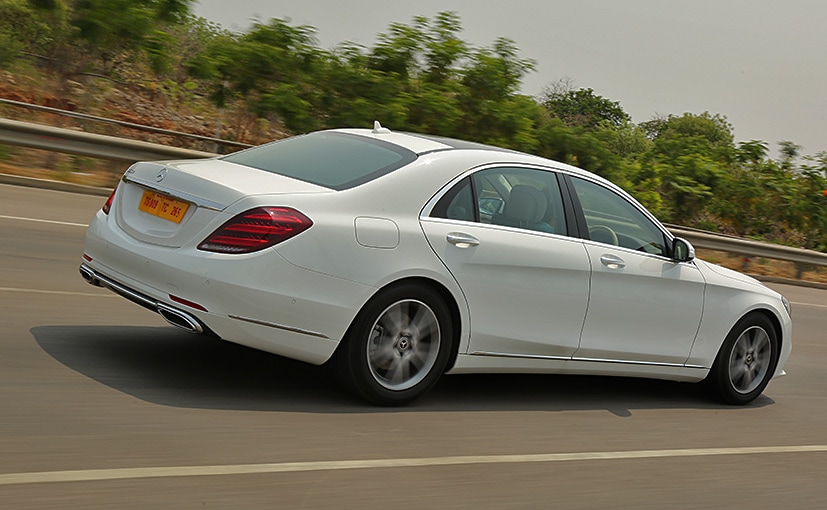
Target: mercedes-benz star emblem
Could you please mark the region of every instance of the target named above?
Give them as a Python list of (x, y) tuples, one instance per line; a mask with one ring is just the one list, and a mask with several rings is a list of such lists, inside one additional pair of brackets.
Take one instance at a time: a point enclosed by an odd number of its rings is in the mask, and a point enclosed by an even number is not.
[(156, 182), (158, 182), (162, 181), (165, 177), (168, 171), (168, 169), (166, 168), (162, 168), (156, 176)]

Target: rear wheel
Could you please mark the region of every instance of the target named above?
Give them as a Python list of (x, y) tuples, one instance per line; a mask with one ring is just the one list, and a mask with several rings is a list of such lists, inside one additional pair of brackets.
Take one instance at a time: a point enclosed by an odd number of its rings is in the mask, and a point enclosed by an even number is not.
[(440, 295), (430, 288), (414, 284), (404, 284), (382, 292), (370, 301), (358, 315), (334, 358), (334, 366), (340, 379), (365, 400), (382, 405), (400, 405), (421, 396), (435, 384), (445, 369), (452, 347), (452, 331), (449, 310)]
[(779, 346), (776, 332), (770, 320), (763, 315), (753, 314), (742, 318), (731, 331), (725, 340), (718, 354), (707, 380), (717, 397), (727, 403), (741, 405), (751, 402), (763, 392), (775, 372), (779, 354)]

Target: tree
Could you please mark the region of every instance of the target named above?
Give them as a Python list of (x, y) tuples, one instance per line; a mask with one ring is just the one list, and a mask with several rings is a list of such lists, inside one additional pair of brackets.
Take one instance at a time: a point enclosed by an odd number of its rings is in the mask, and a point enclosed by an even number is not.
[(64, 39), (68, 31), (68, 19), (69, 7), (61, 0), (0, 0), (0, 65), (13, 61), (25, 52), (38, 56), (47, 61), (54, 61), (54, 48), (66, 45)]
[(462, 30), (460, 19), (457, 13), (452, 11), (445, 11), (437, 14), (426, 35), (425, 44), (425, 80), (436, 85), (440, 85), (456, 77), (460, 62), (468, 56), (469, 50), (467, 43), (457, 36)]
[(643, 166), (663, 168), (661, 193), (665, 203), (669, 205), (665, 219), (672, 222), (689, 223), (695, 219), (715, 193), (720, 178), (726, 174), (735, 157), (736, 152), (733, 141), (732, 127), (722, 115), (698, 114), (686, 113), (681, 116), (669, 116), (665, 118), (656, 118), (640, 125), (653, 142), (652, 149), (643, 159)]
[(613, 153), (625, 159), (632, 160), (636, 160), (653, 149), (654, 142), (647, 137), (645, 130), (629, 121), (625, 121), (619, 124), (604, 121), (598, 124), (594, 132), (595, 136), (602, 140)]
[(212, 99), (222, 107), (230, 96), (237, 94), (247, 99), (249, 109), (263, 118), (275, 113), (289, 129), (299, 132), (315, 129), (320, 124), (312, 109), (320, 92), (313, 85), (312, 80), (316, 72), (316, 66), (322, 59), (322, 52), (316, 47), (315, 28), (308, 26), (293, 26), (286, 20), (273, 18), (266, 23), (255, 23), (248, 32), (237, 36), (225, 33), (218, 34), (202, 53), (198, 54), (186, 63), (192, 76), (210, 81), (212, 85)]
[(74, 4), (74, 13), (71, 21), (73, 26), (77, 28), (77, 38), (87, 43), (85, 50), (99, 54), (105, 64), (112, 61), (113, 54), (122, 51), (143, 51), (148, 55), (153, 68), (157, 71), (168, 68), (170, 58), (169, 49), (172, 45), (172, 40), (164, 28), (184, 21), (194, 0), (76, 0)]
[(469, 63), (460, 73), (457, 100), (463, 115), (457, 136), (485, 143), (497, 144), (521, 150), (531, 150), (537, 143), (534, 128), (539, 119), (539, 111), (533, 99), (517, 94), (523, 77), (536, 68), (533, 60), (519, 58), (519, 51), (514, 42), (506, 38), (498, 38), (491, 47), (476, 49), (469, 55)]
[(619, 103), (605, 98), (595, 94), (592, 88), (583, 88), (576, 90), (566, 90), (567, 82), (558, 82), (558, 86), (547, 86), (539, 99), (541, 103), (551, 115), (561, 119), (567, 125), (594, 129), (603, 124), (617, 127), (624, 123), (630, 122), (631, 118), (622, 108)]
[(738, 145), (735, 155), (736, 160), (740, 163), (749, 163), (754, 165), (758, 165), (768, 157), (769, 147), (766, 142), (759, 140), (750, 140), (752, 141), (740, 142)]
[(790, 169), (794, 167), (796, 159), (800, 156), (802, 146), (798, 145), (791, 141), (781, 141), (778, 143), (781, 155), (781, 163), (783, 168)]

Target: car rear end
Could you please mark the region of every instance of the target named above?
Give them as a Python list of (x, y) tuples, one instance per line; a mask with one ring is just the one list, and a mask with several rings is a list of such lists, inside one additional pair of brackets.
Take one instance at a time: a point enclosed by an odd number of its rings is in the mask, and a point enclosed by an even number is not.
[[(272, 248), (312, 227), (312, 220), (289, 205), (291, 197), (332, 192), (324, 188), (276, 175), (264, 175), (249, 168), (220, 161), (201, 161), (162, 164), (144, 163), (133, 166), (115, 190), (108, 213), (102, 208), (90, 224), (81, 272), (88, 281), (108, 287), (131, 300), (157, 312), (174, 325), (195, 332), (209, 333), (257, 348), (320, 364), (332, 353), (353, 311), (334, 304), (355, 292), (369, 292), (353, 284), (343, 285), (338, 280), (297, 268), (280, 257)], [(328, 304), (318, 302), (319, 289), (331, 298)]]

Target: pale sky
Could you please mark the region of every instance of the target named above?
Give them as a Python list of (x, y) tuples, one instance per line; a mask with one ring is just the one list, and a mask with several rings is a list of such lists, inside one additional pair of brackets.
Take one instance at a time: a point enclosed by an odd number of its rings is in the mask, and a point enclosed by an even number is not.
[(774, 155), (779, 141), (788, 139), (803, 147), (804, 155), (827, 150), (827, 0), (516, 0), (493, 2), (482, 0), (293, 0), (198, 0), (193, 12), (236, 32), (248, 29), (252, 19), (289, 18), (293, 24), (315, 26), (320, 47), (327, 49), (347, 40), (371, 47), (392, 22), (410, 23), (416, 14), (432, 18), (439, 12), (449, 10), (458, 12), (464, 30), (459, 36), (474, 47), (490, 46), (498, 36), (514, 39), (522, 57), (537, 60), (537, 71), (523, 79), (523, 93), (536, 96), (544, 85), (570, 77), (576, 88), (591, 88), (599, 95), (618, 102), (637, 124), (658, 115), (708, 112), (724, 114), (734, 126), (736, 142), (757, 139), (769, 142)]

